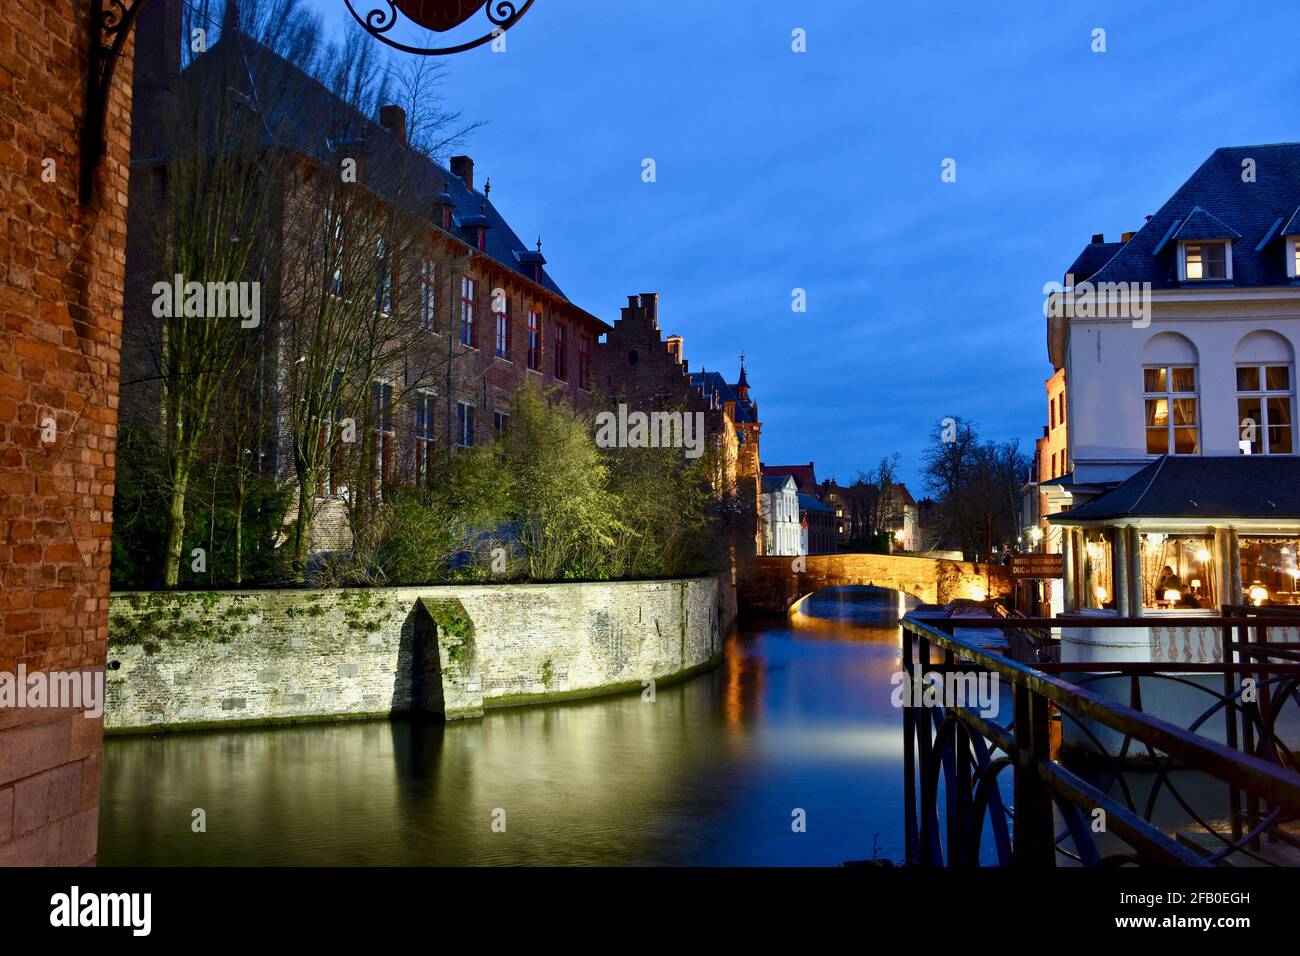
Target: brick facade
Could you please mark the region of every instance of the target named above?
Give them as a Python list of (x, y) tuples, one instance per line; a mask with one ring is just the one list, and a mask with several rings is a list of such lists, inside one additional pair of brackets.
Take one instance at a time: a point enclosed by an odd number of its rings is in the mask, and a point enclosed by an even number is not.
[[(5, 533), (0, 538), (0, 673), (104, 670), (107, 624), (130, 130), (132, 45), (129, 39), (113, 83), (106, 121), (106, 149), (89, 206), (78, 202), (79, 132), (84, 119), (89, 42), (88, 4), (67, 0), (27, 1), (0, 7), (0, 220), (0, 314), (0, 523)], [(93, 863), (96, 854), (102, 720), (85, 718), (81, 709), (0, 708), (0, 865), (76, 865)]]

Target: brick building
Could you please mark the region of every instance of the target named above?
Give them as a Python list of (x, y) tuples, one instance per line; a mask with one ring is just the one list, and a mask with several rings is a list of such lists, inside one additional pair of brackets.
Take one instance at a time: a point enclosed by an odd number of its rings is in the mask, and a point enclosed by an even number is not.
[(598, 385), (612, 403), (624, 403), (632, 410), (651, 411), (665, 408), (703, 414), (708, 441), (721, 452), (720, 491), (735, 497), (740, 509), (741, 532), (733, 543), (737, 561), (763, 553), (764, 539), (760, 515), (761, 479), (760, 450), (761, 426), (757, 404), (752, 398), (743, 358), (736, 383), (728, 383), (722, 374), (701, 369), (692, 373), (684, 353), (684, 338), (677, 336), (663, 337), (659, 323), (659, 297), (656, 292), (632, 296), (597, 349)]
[[(178, 84), (225, 91), (254, 105), (272, 131), (261, 148), (288, 156), (292, 174), (268, 231), (280, 248), (267, 254), (278, 273), (263, 277), (267, 300), (287, 313), (316, 307), (308, 298), (289, 291), (307, 270), (325, 271), (315, 253), (324, 190), (337, 190), (340, 161), (357, 161), (357, 184), (376, 204), (392, 206), (402, 221), (403, 248), (365, 281), (375, 283), (387, 327), (405, 329), (401, 357), (376, 374), (335, 383), (342, 398), (326, 425), (335, 454), (343, 448), (335, 434), (349, 418), (361, 429), (367, 488), (349, 488), (348, 475), (333, 459), (318, 487), (312, 549), (344, 548), (349, 542), (346, 500), (359, 492), (379, 499), (392, 484), (422, 481), (434, 457), (483, 442), (507, 426), (512, 399), (524, 382), (559, 391), (576, 406), (590, 405), (596, 383), (596, 341), (610, 326), (568, 299), (547, 270), (540, 239), (533, 248), (523, 242), (492, 203), (490, 181), (477, 179), (473, 159), (457, 155), (446, 168), (406, 144), (406, 113), (396, 105), (381, 107), (378, 118), (363, 115), (277, 54), (236, 29), (224, 29), (218, 42), (182, 70), (180, 0), (154, 0), (141, 16), (141, 43), (150, 45), (137, 76), (137, 113), (148, 117)], [(242, 385), (256, 391), (268, 429), (261, 445), (262, 473), (290, 481), (295, 475), (292, 443), (293, 363), (300, 360), (284, 322), (271, 317)], [(156, 279), (143, 203), (131, 231), (126, 335), (129, 354), (143, 374), (125, 376), (145, 384), (123, 389), (123, 419), (157, 422), (161, 406), (147, 372), (158, 360), (158, 327), (146, 290)], [(132, 190), (143, 197), (163, 188), (165, 158), (157, 141), (139, 140)], [(358, 284), (339, 269), (336, 286), (321, 294), (351, 296)]]
[[(79, 133), (88, 115), (86, 87), (91, 40), (87, 4), (65, 0), (39, 4), (6, 4), (0, 11), (0, 199), (3, 211), (0, 258), (7, 266), (0, 278), (0, 434), (0, 679), (8, 678), (11, 693), (16, 673), (88, 672), (102, 675), (106, 654), (109, 572), (130, 134), (132, 40), (128, 38), (107, 98), (105, 155), (96, 171), (90, 202), (78, 201)], [(96, 854), (102, 724), (86, 707), (15, 706), (0, 703), (0, 865), (78, 865), (93, 863)]]

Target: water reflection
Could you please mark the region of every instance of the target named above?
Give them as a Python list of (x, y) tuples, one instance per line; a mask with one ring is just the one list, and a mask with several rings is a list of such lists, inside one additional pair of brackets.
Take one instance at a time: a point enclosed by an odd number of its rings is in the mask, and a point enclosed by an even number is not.
[[(814, 595), (789, 621), (738, 631), (728, 640), (723, 667), (675, 687), (660, 688), (653, 705), (636, 694), (584, 702), (491, 712), (481, 721), (447, 724), (401, 720), (109, 739), (105, 746), (100, 864), (441, 864), (835, 864), (874, 853), (901, 859), (901, 738), (898, 712), (889, 705), (890, 675), (897, 669), (899, 595), (858, 587)], [(193, 809), (206, 810), (207, 833), (191, 832)], [(807, 833), (792, 832), (792, 810), (807, 813)], [(492, 831), (497, 811), (504, 811), (505, 833)]]

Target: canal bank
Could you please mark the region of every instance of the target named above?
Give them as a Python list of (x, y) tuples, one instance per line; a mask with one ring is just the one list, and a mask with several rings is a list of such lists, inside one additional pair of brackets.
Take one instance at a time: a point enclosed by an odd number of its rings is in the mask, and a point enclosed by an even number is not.
[(481, 717), (485, 709), (618, 693), (681, 680), (717, 664), (735, 607), (728, 584), (713, 577), (660, 581), (221, 592), (134, 592), (114, 594), (110, 605), (105, 730), (110, 733), (137, 733), (374, 717), (410, 712), (431, 713), (451, 719)]

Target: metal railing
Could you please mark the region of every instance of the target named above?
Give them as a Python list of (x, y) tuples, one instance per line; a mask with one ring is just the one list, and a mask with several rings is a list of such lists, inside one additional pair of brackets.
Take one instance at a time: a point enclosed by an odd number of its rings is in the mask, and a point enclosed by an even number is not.
[[(1019, 629), (1038, 638), (1054, 628), (1134, 628), (1154, 623), (1143, 618), (1007, 618), (903, 619), (902, 667), (917, 680), (942, 687), (979, 674), (995, 675), (1011, 695), (1011, 720), (1003, 724), (961, 701), (903, 698), (907, 861), (919, 865), (980, 865), (985, 839), (992, 840), (992, 862), (1047, 867), (1066, 860), (1089, 866), (1130, 863), (1197, 866), (1243, 862), (1278, 864), (1286, 847), (1300, 848), (1294, 824), (1300, 817), (1300, 781), (1295, 750), (1278, 733), (1278, 717), (1288, 704), (1300, 709), (1300, 644), (1270, 639), (1271, 633), (1292, 633), (1300, 614), (1227, 606), (1211, 621), (1221, 630), (1223, 652), (1219, 663), (1025, 663), (957, 636), (957, 628)], [(1143, 691), (1157, 691), (1175, 687), (1188, 700), (1206, 703), (1184, 727), (1143, 709)], [(1155, 821), (1157, 806), (1173, 809), (1180, 824), (1172, 829)], [(1207, 624), (1206, 617), (1164, 618), (1161, 625)], [(1003, 792), (1002, 771), (1011, 768), (1010, 801)], [(1116, 681), (1127, 694), (1127, 705), (1114, 698)], [(1223, 742), (1205, 735), (1219, 721)], [(1079, 746), (1065, 747), (1066, 728)]]

